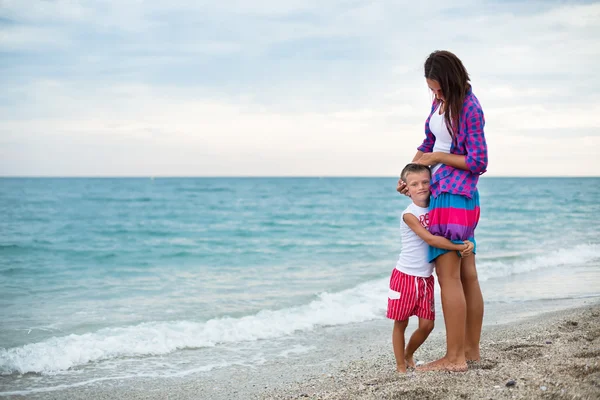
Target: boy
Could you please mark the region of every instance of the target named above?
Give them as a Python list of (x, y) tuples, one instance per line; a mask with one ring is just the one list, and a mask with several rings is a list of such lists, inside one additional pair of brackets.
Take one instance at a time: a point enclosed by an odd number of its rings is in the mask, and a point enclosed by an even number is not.
[[(406, 183), (412, 203), (403, 211), (401, 221), (402, 250), (396, 266), (391, 274), (388, 301), (387, 317), (394, 320), (392, 339), (394, 353), (398, 372), (406, 373), (407, 366), (414, 368), (415, 364), (413, 357), (414, 353), (427, 338), (433, 329), (435, 316), (434, 303), (434, 277), (432, 276), (434, 264), (428, 262), (428, 246), (458, 251), (464, 257), (470, 255), (473, 249), (473, 243), (466, 241), (462, 244), (456, 244), (443, 237), (431, 235), (427, 229), (429, 224), (428, 216), (429, 192), (431, 173), (429, 167), (422, 165), (411, 163), (402, 170), (401, 179)], [(420, 317), (418, 327), (412, 335), (405, 350), (405, 331), (408, 324), (408, 318), (413, 315)]]

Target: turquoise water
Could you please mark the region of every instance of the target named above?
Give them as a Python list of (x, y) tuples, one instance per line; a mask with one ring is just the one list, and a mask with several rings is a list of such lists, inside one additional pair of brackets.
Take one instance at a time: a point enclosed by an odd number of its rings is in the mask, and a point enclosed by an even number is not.
[[(257, 365), (275, 355), (264, 350), (320, 327), (370, 321), (385, 318), (387, 280), (401, 248), (398, 217), (410, 199), (395, 193), (396, 178), (280, 178), (34, 179), (0, 179), (0, 380), (6, 393), (73, 384), (103, 377), (136, 376), (160, 368), (161, 373), (175, 375), (224, 368), (242, 361)], [(482, 217), (477, 231), (479, 272), (487, 304), (600, 296), (600, 226), (595, 222), (600, 210), (600, 178), (483, 178), (480, 183)]]

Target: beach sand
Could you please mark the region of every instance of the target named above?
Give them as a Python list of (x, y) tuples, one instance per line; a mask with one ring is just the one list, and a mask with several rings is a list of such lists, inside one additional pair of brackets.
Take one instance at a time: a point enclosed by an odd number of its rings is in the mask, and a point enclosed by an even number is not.
[[(394, 372), (395, 365), (391, 347), (378, 349), (372, 357), (350, 362), (335, 375), (319, 376), (286, 388), (262, 394), (259, 399), (474, 399), (600, 399), (600, 305), (544, 314), (515, 324), (485, 327), (482, 337), (482, 360), (471, 365), (468, 372), (462, 373), (432, 372), (410, 372), (402, 376)], [(438, 336), (427, 342), (417, 353), (420, 359), (433, 360), (443, 355), (444, 345), (443, 338)]]
[[(258, 367), (237, 366), (215, 371), (210, 375), (199, 374), (176, 378), (143, 378), (103, 381), (56, 390), (3, 397), (13, 399), (162, 399), (209, 399), (213, 400), (234, 399), (383, 399), (600, 399), (600, 303), (591, 300), (586, 306), (534, 315), (505, 324), (494, 324), (489, 318), (482, 335), (482, 360), (471, 365), (469, 371), (462, 373), (428, 372), (410, 372), (404, 375), (396, 374), (391, 345), (391, 322), (385, 320), (375, 321), (345, 328), (329, 327), (317, 334), (328, 339), (329, 353), (316, 349), (301, 358), (289, 358)], [(445, 342), (442, 321), (438, 320), (434, 333), (416, 353), (416, 360), (429, 361), (443, 356)]]

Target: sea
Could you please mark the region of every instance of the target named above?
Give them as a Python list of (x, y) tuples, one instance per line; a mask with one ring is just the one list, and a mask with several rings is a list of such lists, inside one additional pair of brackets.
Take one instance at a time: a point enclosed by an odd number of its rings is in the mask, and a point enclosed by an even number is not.
[[(237, 366), (258, 369), (270, 362), (316, 351), (332, 328), (356, 329), (385, 323), (389, 277), (402, 247), (399, 230), (400, 216), (410, 199), (395, 192), (397, 178), (0, 178), (0, 396), (44, 394), (138, 378), (193, 377), (200, 380)], [(486, 306), (486, 324), (498, 317), (493, 310), (504, 310), (504, 314), (537, 312), (600, 299), (600, 178), (501, 178), (483, 176), (480, 181), (481, 218), (476, 231), (478, 271)], [(438, 286), (436, 306), (440, 310)]]

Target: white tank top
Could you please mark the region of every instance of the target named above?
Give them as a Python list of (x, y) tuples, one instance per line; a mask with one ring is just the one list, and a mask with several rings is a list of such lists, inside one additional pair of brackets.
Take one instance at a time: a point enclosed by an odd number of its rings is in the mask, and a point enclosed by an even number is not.
[[(432, 115), (429, 122), (429, 128), (436, 138), (432, 152), (439, 152), (450, 153), (452, 139), (445, 123), (444, 114), (439, 115), (439, 106)], [(442, 164), (438, 163), (432, 167), (432, 175), (440, 168)]]
[(428, 208), (422, 208), (411, 202), (411, 204), (402, 212), (400, 231), (401, 231), (402, 249), (397, 262), (396, 269), (406, 274), (419, 277), (428, 277), (432, 275), (435, 264), (427, 262), (428, 258), (428, 244), (417, 235), (414, 232), (404, 221), (403, 217), (407, 213), (413, 214), (420, 221), (422, 226), (428, 229), (429, 225), (429, 212)]

